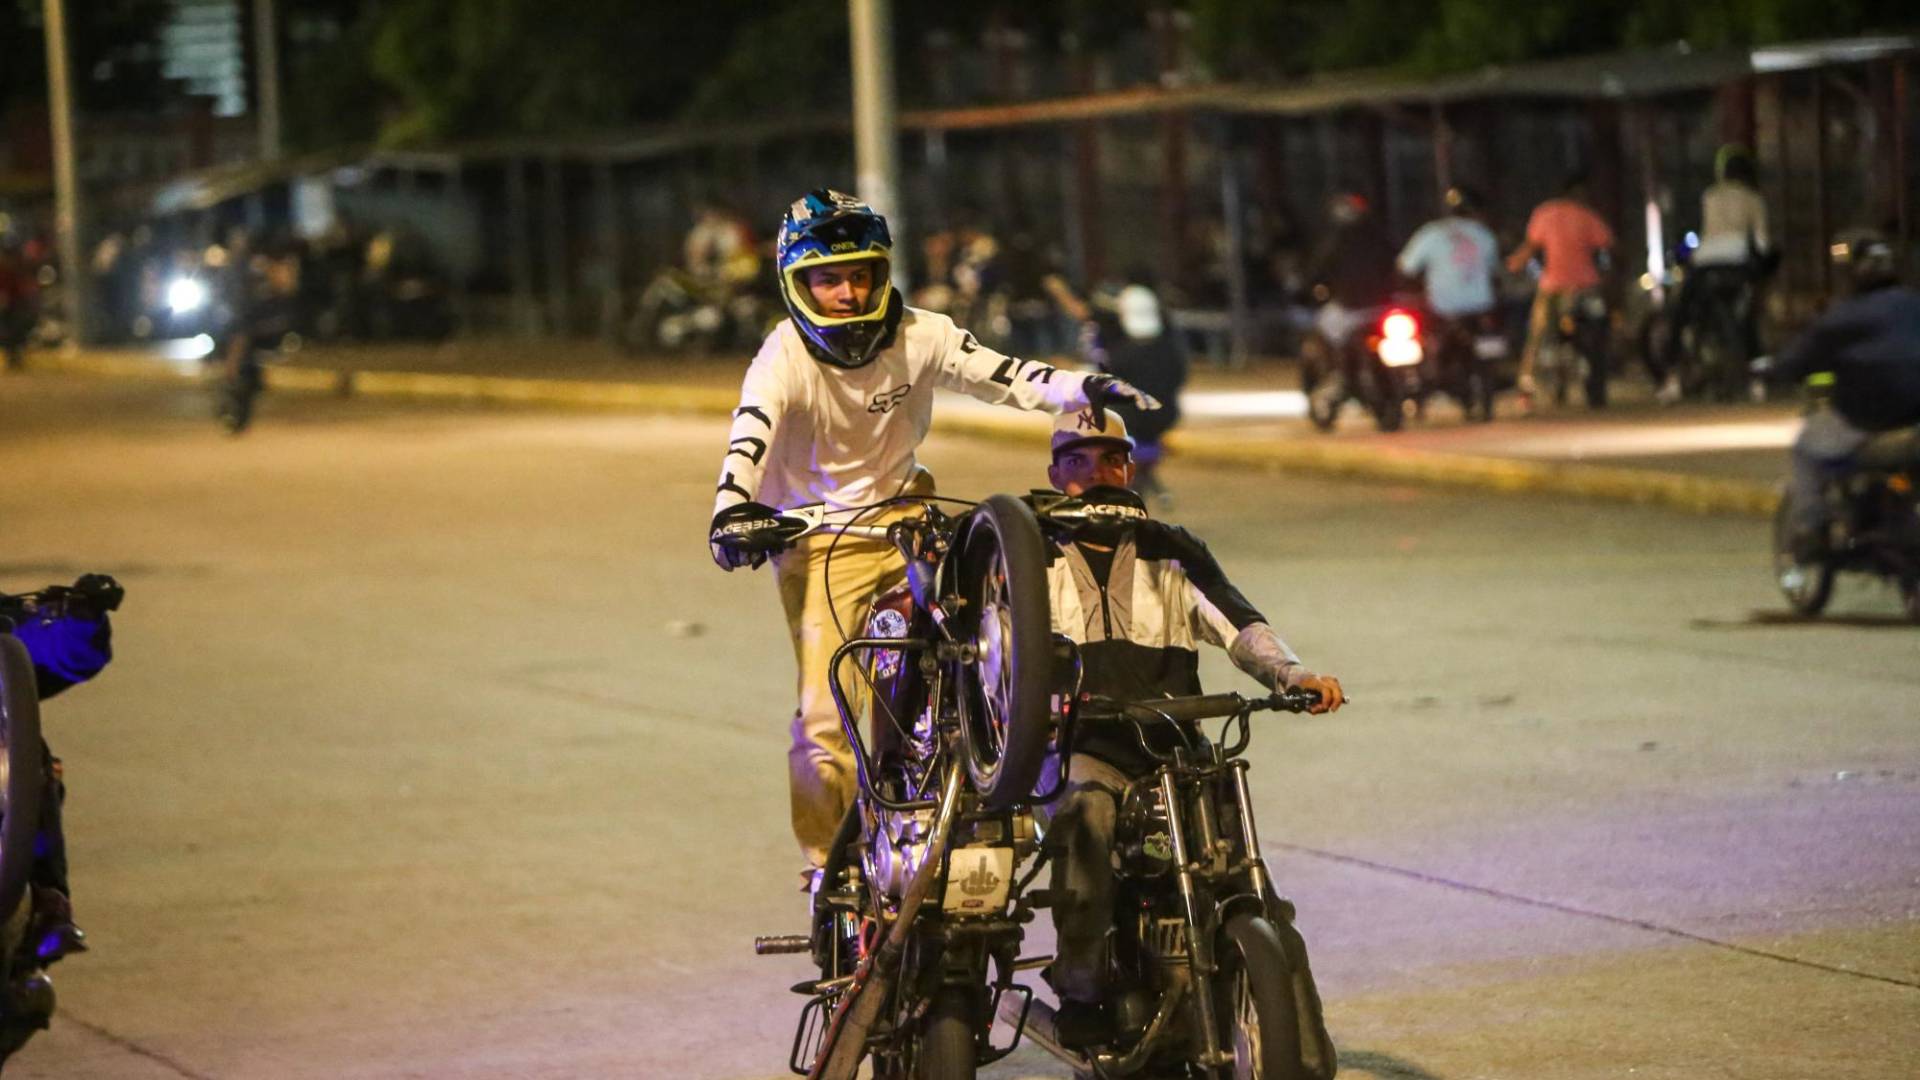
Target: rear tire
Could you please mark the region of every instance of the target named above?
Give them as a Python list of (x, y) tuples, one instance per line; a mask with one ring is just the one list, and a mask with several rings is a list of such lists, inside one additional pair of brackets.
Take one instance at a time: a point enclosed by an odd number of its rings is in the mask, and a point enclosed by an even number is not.
[(1794, 529), (1787, 500), (1783, 497), (1773, 522), (1773, 563), (1776, 583), (1794, 611), (1804, 616), (1816, 616), (1823, 610), (1831, 597), (1835, 574), (1833, 566), (1826, 563), (1802, 563), (1793, 552)]
[(1265, 918), (1243, 912), (1230, 918), (1222, 929), (1217, 998), (1222, 1047), (1235, 1055), (1232, 1074), (1237, 1080), (1312, 1080), (1301, 1059), (1302, 1019), (1292, 987), (1291, 971), (1277, 931)]
[[(23, 901), (32, 865), (35, 839), (40, 824), (45, 762), (38, 711), (38, 693), (32, 661), (23, 643), (9, 633), (0, 633), (0, 922), (7, 922)], [(4, 942), (4, 953), (10, 953), (16, 942)], [(0, 953), (0, 965), (4, 965), (5, 955)]]
[(961, 639), (971, 636), (979, 652), (978, 663), (956, 680), (960, 698), (961, 735), (969, 776), (986, 810), (1004, 810), (1030, 797), (1045, 758), (1050, 723), (1052, 639), (1044, 541), (1032, 510), (1012, 495), (994, 495), (983, 502), (969, 518), (957, 547), (960, 591), (966, 602)]
[(942, 990), (930, 1006), (923, 1020), (913, 1080), (974, 1080), (977, 1069), (977, 1051), (971, 995), (965, 988), (949, 987)]

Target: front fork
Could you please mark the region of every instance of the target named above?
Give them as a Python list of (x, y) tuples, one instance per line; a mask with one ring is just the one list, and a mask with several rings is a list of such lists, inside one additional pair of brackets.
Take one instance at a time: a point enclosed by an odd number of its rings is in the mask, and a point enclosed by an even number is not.
[[(1183, 801), (1171, 771), (1162, 769), (1159, 779), (1160, 794), (1167, 813), (1168, 826), (1177, 872), (1177, 881), (1186, 916), (1191, 987), (1203, 1045), (1202, 1066), (1210, 1071), (1231, 1063), (1231, 1056), (1221, 1049), (1213, 977), (1219, 969), (1214, 954), (1215, 911), (1203, 903), (1196, 880), (1195, 863), (1187, 842), (1188, 832)], [(1233, 773), (1232, 789), (1250, 883), (1264, 910), (1273, 894), (1271, 878), (1260, 852), (1247, 778), (1249, 765), (1241, 759), (1226, 763)], [(1203, 796), (1194, 802), (1197, 836), (1204, 850), (1199, 855), (1209, 863), (1216, 861), (1220, 848), (1218, 824), (1210, 799)]]
[[(1180, 793), (1170, 770), (1162, 769), (1159, 778), (1160, 793), (1166, 809), (1179, 889), (1186, 915), (1189, 965), (1195, 1012), (1203, 1043), (1203, 1066), (1210, 1071), (1221, 1062), (1221, 1053), (1212, 988), (1212, 977), (1217, 969), (1213, 954), (1213, 912), (1202, 905), (1196, 884)], [(1211, 861), (1216, 850), (1212, 817), (1203, 798), (1198, 807), (1200, 838), (1206, 849), (1205, 856)]]

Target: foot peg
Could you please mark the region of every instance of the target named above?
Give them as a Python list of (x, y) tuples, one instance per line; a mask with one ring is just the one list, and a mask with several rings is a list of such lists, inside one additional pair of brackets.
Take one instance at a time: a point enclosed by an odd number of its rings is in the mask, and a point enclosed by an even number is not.
[(773, 935), (769, 936), (757, 936), (754, 940), (754, 952), (758, 955), (772, 955), (810, 952), (812, 945), (810, 936), (802, 935)]

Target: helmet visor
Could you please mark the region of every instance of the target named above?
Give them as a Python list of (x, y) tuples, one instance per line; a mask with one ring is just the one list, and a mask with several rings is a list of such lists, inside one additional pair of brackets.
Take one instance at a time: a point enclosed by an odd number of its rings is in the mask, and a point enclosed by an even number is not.
[[(884, 254), (868, 250), (801, 260), (785, 269), (782, 284), (792, 302), (816, 327), (829, 328), (870, 321), (884, 317), (890, 286), (889, 263)], [(855, 309), (847, 310), (843, 301), (851, 299)]]

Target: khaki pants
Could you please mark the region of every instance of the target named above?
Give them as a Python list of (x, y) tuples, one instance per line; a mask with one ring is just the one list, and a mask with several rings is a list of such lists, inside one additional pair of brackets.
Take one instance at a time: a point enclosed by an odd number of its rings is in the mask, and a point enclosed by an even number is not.
[[(872, 598), (905, 580), (905, 566), (898, 552), (885, 541), (840, 537), (816, 534), (774, 560), (775, 574), (797, 661), (798, 707), (792, 722), (789, 756), (791, 820), (795, 836), (810, 867), (822, 866), (838, 826), (857, 794), (857, 775), (852, 752), (829, 687), (828, 670), (832, 655), (847, 638), (865, 635), (868, 604)], [(857, 653), (843, 665), (841, 683), (857, 722), (864, 724), (868, 689), (856, 669)], [(862, 523), (878, 524), (918, 514), (919, 508), (910, 504), (862, 519)], [(912, 486), (914, 494), (931, 494), (931, 477), (921, 473)], [(829, 580), (826, 553), (833, 547)]]

